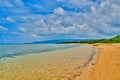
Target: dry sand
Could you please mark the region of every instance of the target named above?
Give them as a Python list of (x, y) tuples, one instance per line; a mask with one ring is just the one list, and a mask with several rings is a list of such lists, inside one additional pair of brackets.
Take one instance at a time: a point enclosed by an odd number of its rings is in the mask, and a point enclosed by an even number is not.
[(95, 55), (95, 50), (92, 46), (88, 45), (85, 45), (85, 46), (74, 48), (63, 50), (54, 51), (48, 52), (41, 54), (33, 54), (29, 55), (19, 56), (15, 58), (11, 58), (1, 59), (0, 62), (0, 80), (78, 80), (82, 79), (81, 77), (84, 73), (85, 70), (92, 59), (93, 55)]
[(90, 74), (88, 78), (88, 80), (120, 80), (120, 44), (96, 44), (98, 45), (94, 45), (98, 48), (99, 48), (99, 53), (97, 61), (93, 68), (93, 69)]

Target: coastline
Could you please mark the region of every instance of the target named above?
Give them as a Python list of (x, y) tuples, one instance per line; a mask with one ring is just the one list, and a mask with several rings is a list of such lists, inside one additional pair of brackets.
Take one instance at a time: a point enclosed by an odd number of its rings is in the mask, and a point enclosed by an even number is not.
[[(15, 58), (0, 59), (0, 80), (8, 80), (6, 79), (13, 80), (120, 80), (120, 53), (120, 43), (108, 43), (110, 44), (96, 43), (98, 44), (93, 44), (91, 45), (87, 44), (83, 44), (82, 48), (80, 47), (82, 46), (68, 49), (45, 52), (41, 54), (34, 54), (22, 56), (19, 56)], [(85, 55), (80, 56), (82, 52)]]
[(120, 43), (110, 43), (108, 44), (93, 44), (95, 47), (99, 49), (98, 53), (98, 57), (96, 62), (93, 66), (93, 68), (88, 77), (89, 78), (85, 80), (120, 80), (120, 53), (119, 55), (120, 51)]
[(0, 60), (0, 80), (34, 80), (78, 80), (82, 78), (84, 74), (85, 70), (88, 71), (89, 64), (92, 60), (93, 57), (91, 56), (95, 55), (95, 48), (93, 46), (89, 45), (85, 45), (83, 46), (62, 50), (53, 51), (49, 52), (46, 52), (42, 54), (33, 54), (29, 55), (21, 56), (14, 58), (10, 58), (3, 60), (5, 59)]

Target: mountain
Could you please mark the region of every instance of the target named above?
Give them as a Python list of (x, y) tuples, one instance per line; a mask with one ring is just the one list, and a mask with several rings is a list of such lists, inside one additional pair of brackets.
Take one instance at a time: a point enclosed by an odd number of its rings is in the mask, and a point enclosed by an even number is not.
[(50, 44), (55, 43), (68, 42), (78, 42), (83, 41), (88, 39), (56, 39), (54, 40), (50, 40), (38, 41), (32, 42), (32, 44)]
[(93, 40), (91, 39), (59, 39), (51, 40), (37, 41), (31, 43), (34, 44), (49, 44), (56, 43), (60, 44), (65, 43), (120, 43), (120, 35), (118, 35), (112, 38), (106, 39), (96, 39), (98, 40), (94, 39)]

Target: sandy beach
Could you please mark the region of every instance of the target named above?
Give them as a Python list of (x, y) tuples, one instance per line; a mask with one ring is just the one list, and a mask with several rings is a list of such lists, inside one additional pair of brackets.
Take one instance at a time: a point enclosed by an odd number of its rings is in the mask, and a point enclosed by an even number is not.
[(77, 80), (81, 79), (81, 78), (88, 66), (94, 55), (96, 54), (95, 49), (93, 46), (89, 45), (86, 45), (82, 46), (63, 50), (51, 51), (52, 52), (47, 52), (40, 54), (35, 54), (20, 56), (14, 58), (10, 58), (2, 59), (0, 61), (0, 80)]
[(93, 46), (97, 47), (99, 50), (99, 54), (97, 59), (96, 64), (93, 65), (93, 69), (90, 74), (88, 78), (88, 80), (120, 80), (120, 44), (97, 44)]
[(80, 47), (62, 50), (53, 51), (49, 52), (46, 52), (42, 54), (34, 54), (22, 56), (19, 56), (15, 58), (11, 58), (1, 59), (0, 62), (0, 80), (120, 80), (120, 44), (94, 44), (93, 46), (87, 45)]

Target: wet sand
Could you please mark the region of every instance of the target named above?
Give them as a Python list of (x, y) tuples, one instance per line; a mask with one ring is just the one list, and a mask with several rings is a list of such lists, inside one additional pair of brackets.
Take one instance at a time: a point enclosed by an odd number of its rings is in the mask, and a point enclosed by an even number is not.
[(93, 69), (90, 74), (87, 80), (120, 80), (120, 43), (118, 44), (97, 44), (93, 45), (95, 46), (99, 49), (99, 53), (96, 63), (93, 68)]
[(89, 45), (85, 45), (80, 47), (67, 49), (63, 50), (59, 50), (55, 51), (47, 52), (40, 54), (35, 54), (20, 56), (14, 58), (10, 58), (0, 59), (0, 80), (84, 80), (81, 78), (85, 77), (83, 78), (85, 79), (86, 72), (89, 71), (90, 67), (89, 66), (91, 62), (95, 58), (93, 58), (96, 54), (96, 49), (93, 47)]

